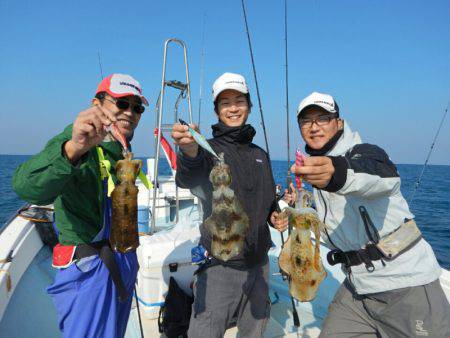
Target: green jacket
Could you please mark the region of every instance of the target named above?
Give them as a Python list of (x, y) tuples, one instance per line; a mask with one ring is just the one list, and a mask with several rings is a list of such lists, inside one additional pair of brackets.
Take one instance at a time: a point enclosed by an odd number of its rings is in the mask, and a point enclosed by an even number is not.
[[(103, 217), (103, 190), (101, 180), (98, 155), (94, 147), (87, 152), (75, 167), (64, 157), (62, 146), (72, 137), (72, 125), (69, 125), (62, 133), (50, 140), (42, 151), (17, 168), (13, 177), (13, 188), (20, 198), (34, 204), (41, 205), (54, 203), (56, 225), (59, 231), (59, 242), (64, 245), (75, 245), (83, 243), (90, 243), (102, 227)], [(117, 161), (123, 158), (121, 151), (121, 147), (118, 142), (103, 142), (99, 145), (103, 148), (105, 159), (110, 161), (113, 180), (117, 182), (114, 170)]]

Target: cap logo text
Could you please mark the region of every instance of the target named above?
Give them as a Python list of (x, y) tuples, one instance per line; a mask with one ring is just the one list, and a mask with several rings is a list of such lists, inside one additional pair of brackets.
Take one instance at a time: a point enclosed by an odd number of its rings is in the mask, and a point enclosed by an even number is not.
[(228, 84), (231, 83), (236, 83), (242, 85), (243, 85), (245, 84), (241, 81), (232, 80), (230, 81), (225, 82)]
[(134, 84), (122, 81), (119, 84), (124, 86), (128, 86), (133, 88), (137, 90), (140, 94), (141, 93), (141, 89), (135, 85)]
[(320, 103), (328, 105), (334, 108), (334, 104), (329, 102), (323, 101), (314, 101), (315, 105), (316, 104)]

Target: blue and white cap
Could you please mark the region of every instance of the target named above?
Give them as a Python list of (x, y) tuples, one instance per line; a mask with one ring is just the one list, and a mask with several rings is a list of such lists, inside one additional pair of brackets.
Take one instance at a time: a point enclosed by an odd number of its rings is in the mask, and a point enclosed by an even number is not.
[(316, 106), (321, 108), (331, 113), (339, 115), (339, 108), (334, 98), (330, 95), (317, 92), (314, 92), (308, 96), (301, 101), (298, 107), (297, 112), (297, 118), (300, 117), (302, 112), (307, 108), (312, 106)]

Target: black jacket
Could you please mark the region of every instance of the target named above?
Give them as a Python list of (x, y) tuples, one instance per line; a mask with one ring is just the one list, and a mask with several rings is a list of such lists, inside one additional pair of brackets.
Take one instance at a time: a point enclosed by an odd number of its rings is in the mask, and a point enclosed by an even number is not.
[[(224, 160), (230, 167), (232, 178), (231, 186), (250, 219), (250, 230), (246, 237), (243, 253), (225, 264), (238, 268), (248, 268), (264, 261), (271, 243), (270, 233), (267, 223), (271, 213), (275, 208), (275, 186), (270, 165), (267, 154), (263, 149), (251, 143), (256, 132), (251, 125), (245, 125), (241, 127), (229, 127), (220, 122), (212, 126), (213, 132), (213, 138), (207, 141), (217, 154), (224, 153)], [(194, 195), (198, 197), (202, 204), (203, 214), (203, 220), (210, 216), (212, 211), (212, 185), (208, 178), (214, 163), (213, 156), (199, 146), (198, 155), (194, 158), (187, 157), (180, 151), (177, 157), (177, 165), (176, 182), (179, 187), (189, 188)], [(200, 226), (201, 235), (200, 243), (211, 253), (211, 235), (203, 224)]]

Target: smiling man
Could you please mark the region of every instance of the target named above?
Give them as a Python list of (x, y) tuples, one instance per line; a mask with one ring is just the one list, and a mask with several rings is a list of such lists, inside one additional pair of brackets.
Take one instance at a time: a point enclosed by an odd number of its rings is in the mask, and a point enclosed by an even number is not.
[(401, 180), (395, 166), (384, 150), (375, 145), (363, 143), (358, 133), (352, 132), (347, 122), (341, 119), (338, 105), (330, 95), (315, 92), (301, 101), (297, 111), (297, 116), (301, 135), (306, 143), (306, 152), (311, 156), (306, 158), (302, 167), (292, 166), (292, 172), (303, 176), (312, 186), (318, 213), (326, 225), (324, 239), (332, 249), (327, 258), (330, 265), (340, 264), (347, 277), (334, 297), (323, 325), (321, 337), (345, 338), (350, 337), (447, 337), (450, 331), (449, 318), (450, 308), (439, 282), (440, 268), (430, 245), (423, 239), (400, 189)]
[(53, 266), (59, 269), (53, 283), (47, 290), (54, 302), (57, 313), (59, 327), (64, 337), (123, 337), (125, 333), (138, 266), (135, 251), (122, 254), (111, 250), (108, 239), (110, 229), (111, 201), (107, 194), (109, 177), (116, 181), (114, 168), (117, 161), (123, 159), (121, 145), (106, 131), (113, 123), (129, 143), (144, 111), (142, 104), (149, 105), (142, 94), (140, 84), (132, 76), (121, 74), (112, 74), (100, 82), (90, 108), (79, 113), (74, 122), (61, 133), (50, 140), (42, 151), (20, 166), (16, 171), (13, 178), (13, 187), (20, 198), (34, 204), (44, 205), (53, 203), (55, 214), (54, 226), (58, 234), (59, 243), (53, 250)]
[[(251, 107), (250, 95), (244, 77), (237, 74), (225, 73), (216, 80), (213, 86), (214, 109), (219, 121), (212, 128), (214, 137), (208, 141), (217, 154), (224, 153), (224, 160), (230, 167), (232, 180), (231, 187), (250, 220), (250, 229), (245, 238), (244, 250), (237, 256), (225, 262), (210, 255), (197, 274), (194, 290), (194, 301), (188, 336), (193, 337), (217, 338), (222, 337), (229, 326), (236, 323), (241, 337), (262, 337), (270, 312), (270, 301), (268, 295), (268, 281), (269, 265), (267, 252), (271, 244), (270, 233), (267, 222), (274, 207), (275, 197), (275, 186), (268, 157), (265, 151), (252, 143), (256, 131), (252, 126), (246, 123)], [(181, 148), (178, 156), (176, 181), (179, 186), (190, 189), (201, 200), (204, 220), (210, 216), (212, 211), (212, 185), (208, 178), (214, 163), (213, 157), (197, 145), (185, 125), (174, 124), (172, 134), (174, 141)], [(211, 252), (211, 234), (203, 223), (200, 228), (201, 234), (200, 244)]]

